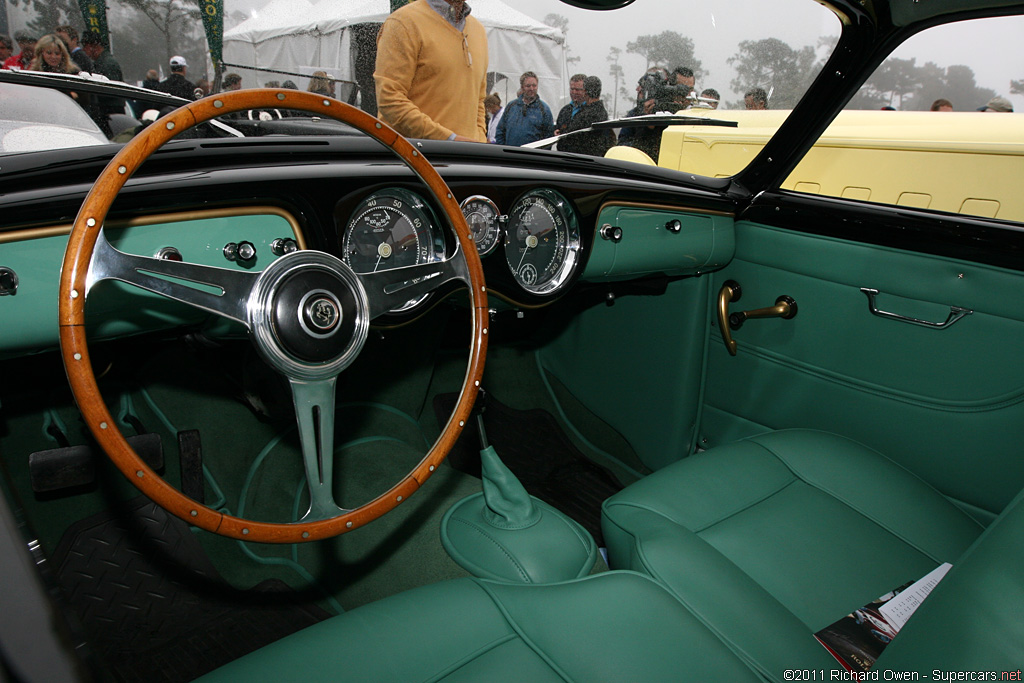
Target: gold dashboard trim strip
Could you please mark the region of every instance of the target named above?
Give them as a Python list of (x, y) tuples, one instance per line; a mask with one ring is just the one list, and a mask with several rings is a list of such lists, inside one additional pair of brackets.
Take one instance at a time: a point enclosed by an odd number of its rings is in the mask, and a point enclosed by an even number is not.
[(722, 216), (735, 219), (735, 213), (715, 210), (686, 207), (681, 207), (677, 205), (637, 202), (629, 201), (608, 200), (602, 203), (598, 211), (598, 215), (609, 207), (619, 207), (681, 212), (679, 213)]
[[(300, 249), (307, 249), (307, 244), (297, 220), (288, 212), (275, 206), (252, 206), (184, 211), (150, 215), (127, 219), (110, 221), (107, 225), (112, 228), (121, 228), (198, 220), (258, 215), (275, 215), (285, 219), (291, 227), (294, 237)], [(0, 232), (0, 244), (70, 234), (72, 224)]]

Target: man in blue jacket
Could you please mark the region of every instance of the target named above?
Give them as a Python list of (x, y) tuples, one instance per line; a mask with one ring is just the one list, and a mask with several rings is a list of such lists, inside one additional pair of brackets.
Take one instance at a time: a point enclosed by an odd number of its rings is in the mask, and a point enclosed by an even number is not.
[(554, 129), (553, 117), (549, 106), (538, 98), (538, 78), (534, 72), (528, 70), (520, 78), (522, 95), (507, 105), (496, 132), (496, 143), (519, 146), (552, 136)]

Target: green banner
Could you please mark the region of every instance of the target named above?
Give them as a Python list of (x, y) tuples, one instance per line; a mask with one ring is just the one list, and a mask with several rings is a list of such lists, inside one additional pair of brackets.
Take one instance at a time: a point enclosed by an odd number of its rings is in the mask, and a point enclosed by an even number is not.
[(223, 60), (223, 0), (198, 0), (211, 58), (216, 71), (220, 71), (220, 66)]
[(104, 0), (78, 0), (79, 6), (82, 13), (85, 24), (85, 30), (90, 31), (94, 31), (100, 34), (101, 41), (105, 48), (109, 49), (110, 45), (106, 13), (106, 8)]

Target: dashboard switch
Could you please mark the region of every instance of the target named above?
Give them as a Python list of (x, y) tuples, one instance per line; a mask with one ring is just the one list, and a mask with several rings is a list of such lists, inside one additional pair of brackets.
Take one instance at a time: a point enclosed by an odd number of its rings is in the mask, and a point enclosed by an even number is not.
[(680, 219), (673, 219), (666, 222), (665, 227), (668, 231), (673, 233), (677, 233), (681, 232), (682, 226)]
[(157, 252), (156, 257), (162, 260), (168, 260), (178, 262), (184, 261), (182, 255), (178, 249), (174, 247), (163, 247)]

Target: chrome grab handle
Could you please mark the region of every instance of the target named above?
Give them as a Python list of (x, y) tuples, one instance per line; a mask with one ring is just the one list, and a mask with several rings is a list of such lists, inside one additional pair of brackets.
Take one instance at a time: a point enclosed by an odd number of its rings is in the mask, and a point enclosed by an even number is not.
[(894, 320), (936, 329), (945, 329), (962, 318), (973, 313), (973, 310), (955, 306), (950, 306), (950, 314), (944, 322), (934, 322), (913, 318), (890, 312), (880, 310), (875, 303), (875, 297), (880, 293), (878, 289), (866, 288), (859, 289), (868, 297), (869, 310), (873, 315)]

